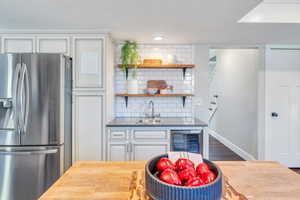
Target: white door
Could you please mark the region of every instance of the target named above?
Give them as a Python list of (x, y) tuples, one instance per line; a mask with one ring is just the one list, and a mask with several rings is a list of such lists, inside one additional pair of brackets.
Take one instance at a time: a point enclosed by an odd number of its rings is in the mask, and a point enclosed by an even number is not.
[(266, 56), (266, 160), (275, 160), (288, 167), (300, 167), (300, 50), (276, 49), (268, 49)]

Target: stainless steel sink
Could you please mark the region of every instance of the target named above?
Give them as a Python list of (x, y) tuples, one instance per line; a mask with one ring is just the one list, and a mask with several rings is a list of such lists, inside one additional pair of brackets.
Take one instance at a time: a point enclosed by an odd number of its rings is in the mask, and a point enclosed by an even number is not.
[(161, 119), (159, 118), (141, 118), (143, 119), (139, 119), (137, 122), (137, 124), (160, 124), (161, 123)]

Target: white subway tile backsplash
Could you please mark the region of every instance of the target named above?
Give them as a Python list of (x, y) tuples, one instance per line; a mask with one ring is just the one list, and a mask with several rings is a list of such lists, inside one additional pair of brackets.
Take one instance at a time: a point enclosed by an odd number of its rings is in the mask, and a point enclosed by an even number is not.
[[(144, 117), (146, 112), (148, 111), (148, 102), (152, 100), (154, 102), (156, 114), (160, 113), (162, 117), (192, 117), (192, 98), (190, 97), (186, 98), (185, 108), (182, 104), (182, 98), (177, 97), (171, 98), (167, 97), (153, 98), (128, 98), (128, 106), (126, 109), (124, 97), (117, 97), (115, 103), (115, 111), (116, 117)], [(169, 85), (173, 85), (174, 89), (173, 93), (185, 93), (189, 94), (194, 92), (194, 69), (187, 69), (185, 79), (183, 79), (183, 71), (180, 69), (137, 69), (137, 76), (139, 87), (139, 92), (143, 93), (147, 86), (147, 80), (165, 80)], [(162, 59), (163, 63), (168, 63), (168, 55), (173, 55), (176, 57), (177, 63), (189, 64), (193, 64), (193, 52), (192, 45), (153, 45), (141, 44), (138, 49), (142, 60), (146, 58), (153, 59)], [(115, 93), (126, 93), (126, 81), (124, 72), (120, 69), (116, 67), (115, 86)], [(115, 49), (116, 56), (115, 64), (121, 63), (120, 59), (121, 45), (117, 45)], [(132, 78), (130, 71), (128, 78)]]

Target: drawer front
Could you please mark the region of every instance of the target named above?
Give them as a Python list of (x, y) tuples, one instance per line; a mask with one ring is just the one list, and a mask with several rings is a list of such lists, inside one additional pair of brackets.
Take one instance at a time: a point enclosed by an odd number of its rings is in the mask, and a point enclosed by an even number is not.
[(168, 137), (167, 131), (163, 130), (154, 130), (156, 131), (150, 130), (135, 130), (133, 133), (133, 138), (136, 140), (152, 139), (157, 140), (163, 140), (161, 139), (165, 140), (169, 138)]
[(110, 133), (110, 139), (113, 140), (125, 140), (126, 138), (126, 130), (111, 130)]

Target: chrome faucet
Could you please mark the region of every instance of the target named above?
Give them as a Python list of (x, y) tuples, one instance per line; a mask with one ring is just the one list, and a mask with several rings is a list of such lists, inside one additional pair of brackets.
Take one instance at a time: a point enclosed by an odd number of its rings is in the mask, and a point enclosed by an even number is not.
[(152, 100), (148, 103), (148, 105), (151, 109), (151, 113), (150, 117), (153, 118), (155, 118), (154, 103)]

